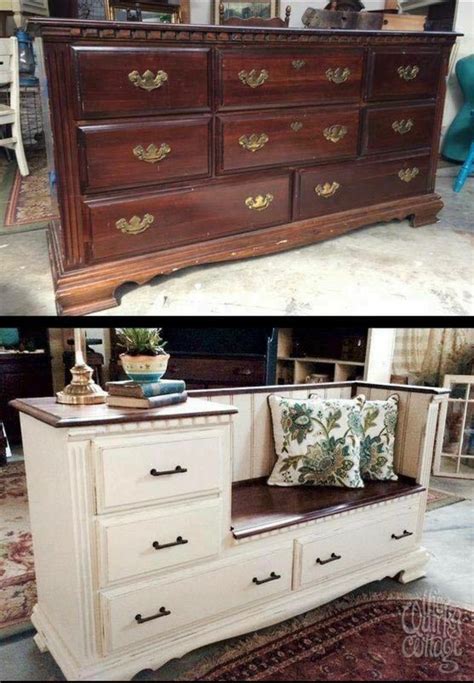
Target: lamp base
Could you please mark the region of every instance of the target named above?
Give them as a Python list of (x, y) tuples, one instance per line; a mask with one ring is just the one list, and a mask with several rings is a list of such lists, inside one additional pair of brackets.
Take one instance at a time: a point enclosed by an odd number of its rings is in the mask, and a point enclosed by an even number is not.
[(98, 385), (92, 379), (93, 370), (87, 364), (75, 365), (71, 370), (73, 377), (72, 382), (62, 390), (56, 394), (56, 401), (61, 404), (80, 405), (102, 404), (106, 402), (107, 393)]

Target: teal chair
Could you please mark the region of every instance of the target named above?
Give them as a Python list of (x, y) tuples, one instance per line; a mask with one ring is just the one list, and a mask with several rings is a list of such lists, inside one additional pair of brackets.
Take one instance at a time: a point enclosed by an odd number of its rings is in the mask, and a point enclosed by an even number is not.
[(453, 190), (456, 192), (460, 192), (466, 181), (468, 176), (474, 172), (474, 108), (471, 111), (471, 130), (472, 138), (468, 154), (464, 163), (455, 181)]
[(467, 178), (474, 171), (474, 53), (458, 61), (456, 65), (456, 74), (465, 99), (465, 103), (449, 128), (444, 141), (442, 153), (445, 158), (452, 161), (463, 162), (463, 165), (454, 184), (454, 192), (460, 192)]

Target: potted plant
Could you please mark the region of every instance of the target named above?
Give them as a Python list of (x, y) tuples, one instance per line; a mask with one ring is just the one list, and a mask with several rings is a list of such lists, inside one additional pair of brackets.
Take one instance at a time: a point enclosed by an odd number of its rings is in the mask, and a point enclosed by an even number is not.
[(170, 355), (164, 349), (165, 343), (161, 336), (161, 328), (123, 328), (117, 331), (118, 345), (126, 350), (120, 356), (124, 371), (131, 380), (141, 383), (159, 381), (166, 371)]

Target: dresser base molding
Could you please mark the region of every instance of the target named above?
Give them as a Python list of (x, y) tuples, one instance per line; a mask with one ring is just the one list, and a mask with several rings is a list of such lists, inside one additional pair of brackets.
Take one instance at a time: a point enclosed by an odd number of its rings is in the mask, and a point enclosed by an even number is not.
[(325, 240), (371, 224), (409, 218), (414, 228), (438, 222), (437, 214), (444, 206), (439, 194), (433, 193), (346, 211), (231, 236), (112, 262), (89, 266), (74, 270), (66, 270), (56, 236), (60, 228), (57, 222), (51, 222), (49, 234), (50, 258), (52, 265), (58, 315), (82, 315), (99, 311), (120, 305), (115, 293), (118, 287), (126, 283), (145, 284), (158, 275), (169, 274), (183, 268), (208, 263), (228, 261), (271, 254)]
[(381, 562), (352, 571), (336, 580), (332, 578), (315, 586), (263, 603), (259, 603), (239, 612), (193, 625), (188, 629), (180, 629), (159, 641), (151, 639), (148, 644), (144, 642), (138, 647), (128, 649), (115, 656), (104, 657), (92, 664), (81, 665), (70, 652), (60, 635), (38, 605), (35, 605), (31, 620), (38, 632), (34, 639), (41, 652), (49, 650), (67, 679), (92, 681), (129, 680), (142, 670), (156, 670), (172, 659), (181, 657), (202, 646), (271, 626), (332, 601), (365, 584), (389, 577), (405, 576), (410, 577), (404, 583), (422, 576), (422, 570), (430, 556), (422, 546), (403, 556), (388, 558)]

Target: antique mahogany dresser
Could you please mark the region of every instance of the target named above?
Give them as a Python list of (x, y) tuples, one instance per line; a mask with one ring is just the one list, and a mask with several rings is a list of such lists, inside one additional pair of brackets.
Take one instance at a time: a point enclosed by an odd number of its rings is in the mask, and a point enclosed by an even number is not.
[(39, 19), (33, 27), (42, 40), (54, 152), (51, 156), (56, 180), (60, 219), (50, 225), (50, 251), (59, 313), (81, 314), (116, 306), (115, 291), (124, 282), (144, 283), (158, 274), (169, 273), (186, 266), (271, 253), (331, 237), (374, 222), (410, 217), (414, 227), (435, 222), (442, 203), (434, 187), (448, 60), (456, 33), (355, 31), (175, 25)]

